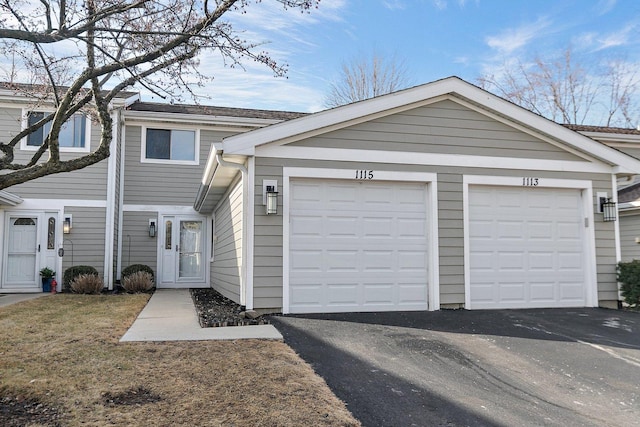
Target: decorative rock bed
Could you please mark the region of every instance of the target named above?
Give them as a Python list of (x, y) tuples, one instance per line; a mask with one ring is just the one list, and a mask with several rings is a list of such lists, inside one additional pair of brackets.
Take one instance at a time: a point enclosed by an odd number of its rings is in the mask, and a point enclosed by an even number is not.
[(246, 311), (244, 307), (230, 300), (211, 288), (203, 289), (190, 289), (191, 294), (197, 313), (199, 322), (201, 327), (215, 327), (236, 326), (259, 325), (271, 323), (263, 316), (258, 316), (256, 312), (252, 311)]

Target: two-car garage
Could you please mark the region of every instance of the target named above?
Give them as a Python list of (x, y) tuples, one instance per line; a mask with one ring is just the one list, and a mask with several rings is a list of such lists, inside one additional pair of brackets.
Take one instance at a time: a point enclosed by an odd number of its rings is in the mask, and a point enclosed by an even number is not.
[[(287, 249), (288, 269), (285, 311), (290, 313), (410, 310), (427, 310), (434, 301), (432, 293), (439, 291), (433, 270), (438, 268), (437, 246), (437, 199), (430, 196), (438, 187), (428, 182), (295, 178), (289, 181)], [(537, 179), (534, 185), (518, 185), (523, 178), (499, 178), (504, 185), (478, 184), (472, 179), (464, 183), (464, 204), (465, 251), (464, 264), (465, 307), (472, 309), (557, 307), (579, 307), (593, 304), (592, 255), (589, 249), (591, 217), (587, 211), (588, 183)]]

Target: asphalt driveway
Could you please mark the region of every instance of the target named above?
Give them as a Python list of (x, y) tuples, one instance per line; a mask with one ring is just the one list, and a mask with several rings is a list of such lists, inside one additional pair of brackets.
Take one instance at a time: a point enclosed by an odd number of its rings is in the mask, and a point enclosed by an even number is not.
[(551, 309), (542, 310), (458, 311), (308, 315), (273, 317), (272, 321), (290, 346), (312, 365), (364, 426), (430, 426), (487, 425), (640, 426), (640, 314), (606, 309)]

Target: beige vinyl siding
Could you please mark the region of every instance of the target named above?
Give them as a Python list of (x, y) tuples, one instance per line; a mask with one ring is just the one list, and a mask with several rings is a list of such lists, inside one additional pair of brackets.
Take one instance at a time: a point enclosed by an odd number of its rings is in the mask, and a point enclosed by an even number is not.
[(149, 219), (154, 219), (158, 220), (158, 216), (156, 212), (128, 212), (123, 212), (122, 237), (121, 248), (122, 246), (121, 263), (122, 269), (133, 264), (142, 264), (147, 265), (152, 268), (157, 278), (157, 244), (158, 234), (154, 237), (149, 237)]
[[(172, 205), (193, 206), (212, 143), (221, 141), (223, 137), (231, 135), (229, 133), (204, 130), (200, 132), (199, 165), (179, 165), (141, 162), (141, 150), (142, 126), (126, 126), (124, 189), (125, 187), (124, 204), (137, 204)], [(170, 125), (153, 125), (157, 128), (172, 129)]]
[[(309, 160), (264, 158), (257, 157), (256, 161), (255, 198), (254, 306), (259, 309), (282, 309), (282, 197), (289, 197), (280, 192), (278, 216), (266, 216), (262, 204), (262, 180), (267, 179), (278, 179), (278, 188), (282, 188), (282, 167), (332, 168), (354, 170), (378, 170), (438, 173), (438, 220), (440, 268), (440, 304), (464, 304), (463, 180), (463, 175), (510, 176), (516, 177), (529, 176), (560, 179), (588, 180), (593, 182), (594, 212), (596, 208), (595, 194), (599, 191), (611, 192), (611, 176), (604, 174), (552, 172), (517, 170), (443, 167), (427, 167), (416, 165), (401, 165), (343, 162), (329, 162)], [(600, 301), (617, 300), (617, 285), (615, 277), (615, 245), (614, 222), (602, 222), (602, 214), (595, 214), (595, 224), (598, 297)]]
[(434, 104), (362, 123), (290, 144), (292, 146), (357, 149), (452, 154), (462, 154), (502, 157), (580, 161), (579, 157), (549, 143), (517, 130), (449, 100), (445, 100)]
[[(104, 160), (96, 164), (76, 171), (51, 175), (9, 188), (7, 190), (24, 198), (67, 199), (98, 200), (106, 200), (108, 160)], [(21, 122), (22, 110), (18, 108), (14, 109), (2, 108), (0, 112), (0, 135), (15, 135), (21, 131)], [(101, 135), (101, 130), (99, 124), (91, 123), (91, 133), (90, 148), (94, 152), (98, 147)], [(34, 153), (33, 151), (24, 151), (17, 149), (15, 153), (17, 162), (28, 162)], [(86, 155), (88, 153), (66, 153), (64, 151), (60, 153), (62, 161)], [(44, 153), (42, 161), (48, 158)]]
[(635, 259), (640, 259), (640, 244), (636, 242), (636, 238), (640, 238), (640, 212), (636, 211), (625, 213), (621, 213), (619, 220), (622, 261), (627, 262), (631, 261)]
[(96, 268), (101, 276), (104, 274), (105, 246), (105, 230), (106, 212), (104, 208), (77, 207), (66, 207), (63, 213), (72, 215), (72, 229), (70, 234), (64, 235), (63, 246), (65, 251), (63, 259), (63, 271), (72, 266), (83, 265), (88, 265)]
[(242, 254), (243, 212), (243, 186), (240, 173), (231, 185), (230, 190), (223, 198), (215, 211), (215, 230), (216, 240), (214, 245), (213, 262), (211, 266), (211, 275), (212, 287), (226, 297), (240, 304), (241, 283), (242, 279), (241, 275), (243, 259)]

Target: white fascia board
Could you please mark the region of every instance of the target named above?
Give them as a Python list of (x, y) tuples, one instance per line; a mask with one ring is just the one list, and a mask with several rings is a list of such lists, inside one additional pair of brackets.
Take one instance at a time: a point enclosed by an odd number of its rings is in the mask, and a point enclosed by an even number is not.
[(305, 137), (310, 133), (334, 128), (338, 125), (365, 118), (369, 120), (376, 114), (385, 115), (393, 113), (398, 109), (404, 110), (428, 103), (427, 101), (446, 95), (457, 95), (477, 104), (490, 111), (494, 111), (511, 121), (527, 125), (541, 133), (551, 136), (580, 151), (584, 152), (612, 165), (619, 165), (623, 171), (635, 171), (640, 174), (640, 161), (605, 145), (505, 100), (456, 77), (450, 77), (445, 79), (371, 99), (339, 107), (250, 132), (246, 134), (233, 136), (223, 139), (224, 152), (238, 154), (253, 155), (257, 146), (298, 136)]
[(9, 192), (2, 190), (0, 190), (0, 205), (16, 206), (17, 205), (22, 203), (23, 199), (20, 197)]
[(131, 124), (139, 122), (165, 122), (188, 123), (192, 125), (197, 124), (198, 127), (205, 126), (223, 126), (227, 127), (232, 126), (238, 127), (239, 131), (247, 130), (249, 128), (262, 127), (278, 123), (282, 120), (247, 118), (228, 116), (218, 116), (194, 114), (146, 111), (124, 110), (125, 118)]
[(630, 134), (613, 133), (605, 132), (587, 132), (579, 131), (577, 132), (588, 137), (599, 141), (604, 142), (610, 145), (613, 143), (621, 143), (621, 146), (625, 146), (630, 143), (640, 144), (640, 135)]

